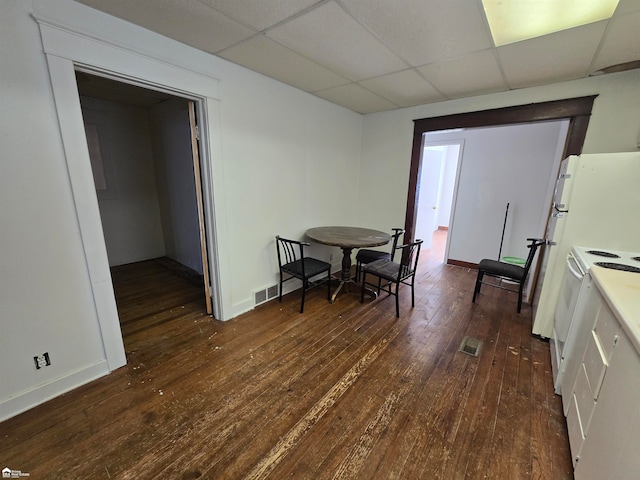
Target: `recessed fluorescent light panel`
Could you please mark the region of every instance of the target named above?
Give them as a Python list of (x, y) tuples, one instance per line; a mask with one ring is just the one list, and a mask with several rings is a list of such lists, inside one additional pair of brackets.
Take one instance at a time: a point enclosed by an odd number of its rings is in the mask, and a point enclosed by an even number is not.
[(495, 45), (500, 46), (595, 22), (607, 19), (613, 15), (619, 0), (482, 0)]

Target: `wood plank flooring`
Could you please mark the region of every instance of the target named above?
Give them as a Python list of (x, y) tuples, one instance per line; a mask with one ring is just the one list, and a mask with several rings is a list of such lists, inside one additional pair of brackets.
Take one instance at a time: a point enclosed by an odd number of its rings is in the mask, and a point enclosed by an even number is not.
[[(560, 399), (553, 393), (548, 343), (531, 336), (531, 308), (527, 305), (516, 315), (516, 295), (485, 286), (475, 306), (471, 301), (475, 271), (442, 264), (442, 241), (423, 251), (416, 291), (416, 307), (410, 308), (410, 288), (401, 289), (401, 318), (396, 320), (393, 296), (360, 302), (357, 293), (341, 293), (334, 305), (328, 304), (324, 288), (309, 291), (304, 314), (298, 314), (300, 295), (296, 292), (225, 323), (206, 316), (200, 287), (184, 276), (171, 273), (163, 262), (154, 261), (114, 268), (113, 275), (128, 361), (128, 365), (111, 374), (0, 424), (0, 466), (23, 470), (34, 479), (430, 479), (573, 479), (565, 424)], [(457, 350), (466, 335), (484, 342), (477, 358)]]

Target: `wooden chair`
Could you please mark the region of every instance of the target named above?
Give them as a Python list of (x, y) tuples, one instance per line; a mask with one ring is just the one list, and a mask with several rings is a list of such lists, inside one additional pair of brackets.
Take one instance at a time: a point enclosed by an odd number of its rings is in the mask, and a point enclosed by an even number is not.
[[(521, 313), (522, 297), (525, 283), (536, 252), (537, 248), (546, 242), (542, 239), (528, 238), (529, 243), (529, 253), (524, 266), (520, 266), (496, 260), (488, 259), (481, 260), (478, 266), (478, 272), (473, 295), (472, 302), (475, 303), (477, 294), (480, 293), (481, 285), (487, 285), (509, 291), (516, 292), (511, 289), (503, 287), (500, 283), (504, 280), (513, 282), (518, 284), (518, 296), (517, 313)], [(485, 275), (493, 277), (498, 279), (498, 283), (488, 283), (483, 281)]]
[[(300, 313), (303, 313), (304, 309), (305, 293), (309, 289), (319, 284), (309, 280), (325, 272), (327, 275), (327, 297), (330, 301), (331, 291), (331, 287), (330, 283), (331, 275), (331, 264), (311, 257), (305, 257), (304, 252), (304, 247), (310, 245), (307, 243), (283, 238), (276, 235), (276, 244), (279, 267), (280, 280), (279, 285), (279, 301), (282, 302), (282, 288), (285, 281), (295, 278), (302, 280), (303, 283)], [(286, 274), (288, 278), (284, 278)]]
[(360, 282), (360, 277), (362, 265), (367, 264), (380, 259), (385, 259), (394, 260), (393, 255), (397, 246), (399, 237), (405, 233), (405, 230), (400, 228), (393, 228), (392, 241), (392, 247), (390, 252), (386, 252), (372, 249), (360, 249), (356, 256), (356, 282)]
[[(415, 298), (414, 291), (415, 277), (422, 240), (417, 240), (405, 245), (395, 247), (394, 251), (390, 256), (395, 258), (394, 253), (400, 257), (399, 262), (395, 262), (389, 258), (383, 258), (364, 265), (362, 268), (362, 279), (361, 302), (363, 304), (366, 286), (369, 285), (396, 297), (396, 317), (399, 317), (399, 303), (398, 290), (401, 283), (411, 286), (411, 291), (412, 309), (415, 305)], [(378, 277), (378, 282), (375, 284), (366, 282), (367, 275), (372, 275)], [(387, 283), (380, 288), (380, 280), (385, 280)], [(395, 291), (392, 290), (395, 284)]]

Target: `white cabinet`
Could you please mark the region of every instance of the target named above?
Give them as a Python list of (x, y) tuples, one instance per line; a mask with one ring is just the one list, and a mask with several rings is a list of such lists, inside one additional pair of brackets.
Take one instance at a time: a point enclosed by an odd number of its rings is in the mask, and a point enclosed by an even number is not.
[[(583, 348), (582, 361), (577, 370), (570, 395), (567, 399), (563, 397), (564, 401), (569, 400), (567, 419), (568, 431), (574, 469), (581, 458), (583, 445), (589, 434), (591, 418), (596, 406), (606, 373), (613, 348), (607, 350), (601, 345), (605, 342), (609, 342), (608, 338), (615, 329), (611, 324), (612, 313), (598, 292), (594, 291), (595, 298), (600, 304), (598, 308), (595, 323), (586, 340), (586, 344)], [(606, 341), (599, 336), (601, 332), (606, 335)]]
[(561, 382), (561, 391), (567, 393), (562, 396), (564, 414), (567, 416), (572, 400), (572, 394), (578, 375), (583, 368), (582, 362), (585, 346), (592, 335), (592, 331), (595, 327), (596, 321), (605, 302), (602, 296), (594, 285), (588, 291), (588, 296), (585, 303), (585, 307), (581, 313), (583, 317), (580, 322), (574, 322), (581, 327), (572, 333), (574, 339), (572, 347), (574, 351), (563, 359), (564, 373)]
[(568, 431), (576, 480), (637, 479), (640, 475), (640, 457), (637, 453), (638, 440), (640, 436), (640, 356), (622, 328), (617, 318), (598, 290), (593, 288), (589, 302), (591, 315), (595, 315), (595, 322), (591, 320), (592, 329), (585, 333), (582, 342), (582, 354), (577, 356), (581, 361), (571, 379), (564, 379), (568, 388), (563, 390), (563, 402), (566, 406)]
[(640, 456), (638, 450), (640, 433), (640, 274), (593, 267), (590, 273), (597, 288), (591, 290), (593, 295), (591, 315), (595, 317), (591, 330), (584, 334), (580, 367), (576, 369), (569, 398), (562, 398), (568, 405), (567, 421), (571, 448), (574, 464), (574, 475), (577, 480), (594, 480), (611, 479), (620, 480), (640, 478)]
[(640, 357), (624, 333), (620, 332), (608, 366), (596, 404), (591, 417), (588, 429), (582, 444), (578, 462), (575, 466), (575, 476), (576, 480), (587, 479), (637, 479), (640, 474), (640, 457), (638, 453), (638, 440), (640, 433)]

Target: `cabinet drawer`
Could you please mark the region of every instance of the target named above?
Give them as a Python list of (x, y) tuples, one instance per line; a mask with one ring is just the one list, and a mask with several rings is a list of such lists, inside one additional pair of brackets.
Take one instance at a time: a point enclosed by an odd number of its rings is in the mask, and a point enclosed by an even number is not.
[(592, 330), (585, 352), (583, 359), (583, 364), (593, 400), (597, 400), (599, 393), (606, 371), (608, 363), (599, 341), (598, 334)]
[(581, 449), (585, 439), (580, 421), (580, 417), (575, 395), (571, 395), (571, 399), (567, 417), (567, 422), (568, 434), (570, 446), (573, 465), (575, 467), (579, 457)]
[(577, 405), (577, 413), (579, 418), (583, 436), (587, 436), (592, 415), (596, 402), (593, 397), (584, 365), (583, 363), (579, 369), (576, 381), (574, 395), (575, 401)]
[(598, 336), (605, 357), (607, 361), (611, 359), (611, 355), (616, 344), (620, 333), (619, 328), (620, 330), (619, 324), (609, 306), (604, 302), (597, 316), (596, 324), (594, 329)]

